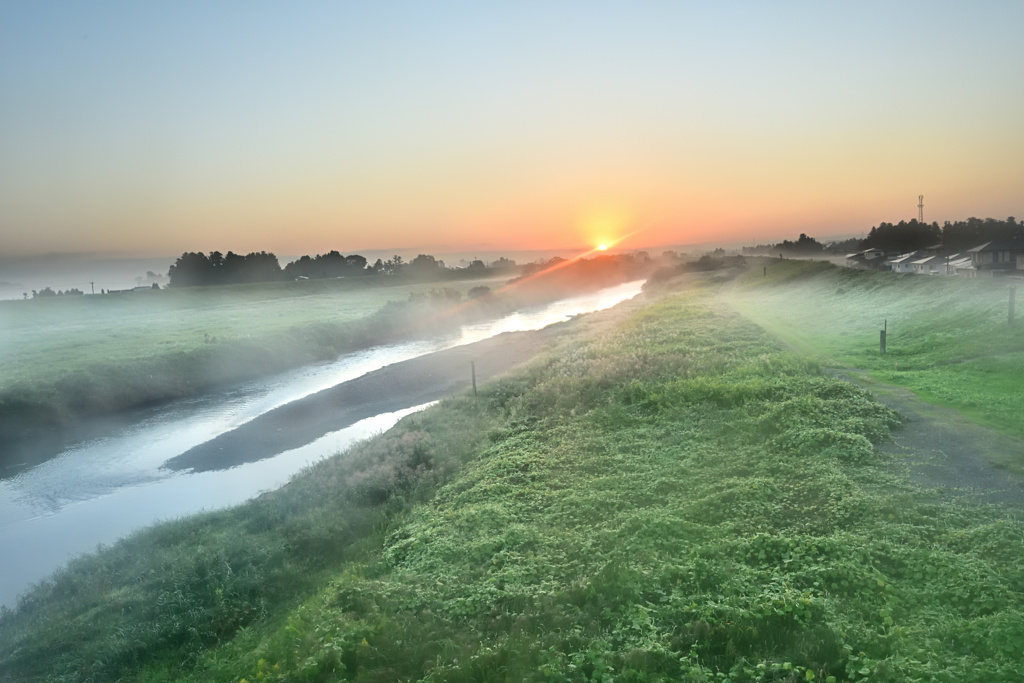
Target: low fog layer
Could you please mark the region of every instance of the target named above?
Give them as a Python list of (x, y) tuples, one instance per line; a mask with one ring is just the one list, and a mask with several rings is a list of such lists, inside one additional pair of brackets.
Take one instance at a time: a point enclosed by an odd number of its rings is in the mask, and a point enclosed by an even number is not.
[(167, 268), (175, 257), (125, 258), (102, 258), (76, 254), (39, 256), (0, 259), (0, 299), (19, 299), (48, 287), (55, 291), (60, 290), (77, 289), (85, 293), (96, 292), (106, 289), (127, 289), (141, 285), (149, 285), (154, 281), (147, 273), (159, 276), (156, 281), (163, 285), (166, 281)]

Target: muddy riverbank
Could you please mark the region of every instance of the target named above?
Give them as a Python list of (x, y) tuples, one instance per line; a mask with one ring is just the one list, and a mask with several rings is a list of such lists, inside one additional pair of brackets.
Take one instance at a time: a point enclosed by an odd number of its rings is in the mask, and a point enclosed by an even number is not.
[(175, 470), (207, 471), (227, 468), (273, 456), (279, 453), (305, 445), (326, 434), (377, 414), (396, 411), (450, 396), (471, 389), (473, 367), (477, 383), (481, 384), (532, 358), (549, 346), (573, 323), (569, 322), (550, 326), (541, 330), (505, 333), (486, 340), (433, 353), (396, 363), (274, 409), (233, 430), (192, 448), (167, 462), (166, 467)]

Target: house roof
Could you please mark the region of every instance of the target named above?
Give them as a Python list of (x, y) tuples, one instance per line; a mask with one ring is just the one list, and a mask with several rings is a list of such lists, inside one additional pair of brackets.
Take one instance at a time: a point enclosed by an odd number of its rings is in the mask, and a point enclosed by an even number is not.
[(997, 251), (1011, 251), (1024, 252), (1024, 242), (1020, 241), (1006, 240), (1001, 241), (996, 241), (988, 242), (973, 248), (967, 250), (967, 253), (975, 253)]

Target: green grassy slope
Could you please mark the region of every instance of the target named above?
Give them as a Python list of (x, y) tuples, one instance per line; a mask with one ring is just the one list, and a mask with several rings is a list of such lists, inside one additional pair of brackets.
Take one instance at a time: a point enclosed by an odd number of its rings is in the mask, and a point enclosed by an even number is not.
[[(816, 262), (786, 260), (770, 262), (767, 279), (757, 266), (723, 299), (800, 350), (831, 364), (862, 369), (878, 380), (907, 387), (926, 400), (954, 408), (974, 420), (1015, 436), (1024, 436), (1024, 320), (1018, 319), (1013, 327), (1007, 324), (1008, 288), (1012, 283), (1006, 280), (968, 280), (857, 271)], [(888, 320), (887, 355), (879, 354), (879, 332)], [(1024, 461), (1015, 467), (1024, 472)]]
[[(0, 668), (10, 680), (383, 681), (810, 681), (1018, 681), (1024, 649), (1024, 528), (1007, 510), (940, 498), (911, 484), (896, 463), (882, 459), (871, 446), (895, 424), (895, 415), (853, 386), (822, 376), (814, 363), (785, 352), (762, 330), (700, 294), (682, 294), (645, 307), (615, 327), (585, 334), (525, 370), (484, 388), (479, 398), (449, 400), (356, 450), (354, 470), (341, 458), (322, 463), (285, 489), (230, 513), (231, 525), (211, 516), (142, 534), (109, 553), (79, 563), (0, 622)], [(312, 562), (310, 573), (291, 575), (278, 567)], [(136, 557), (154, 546), (165, 549), (150, 563)]]

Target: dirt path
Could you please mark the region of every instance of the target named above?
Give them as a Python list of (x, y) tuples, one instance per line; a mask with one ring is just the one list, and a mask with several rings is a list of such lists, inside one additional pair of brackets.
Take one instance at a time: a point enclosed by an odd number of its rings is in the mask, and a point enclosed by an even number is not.
[(951, 495), (971, 495), (983, 501), (1024, 506), (1024, 482), (1005, 471), (992, 465), (989, 459), (1000, 460), (1024, 453), (1024, 443), (987, 427), (969, 421), (955, 410), (927, 403), (903, 387), (879, 382), (854, 369), (826, 369), (827, 373), (860, 386), (872, 393), (877, 400), (899, 412), (904, 418), (904, 424), (893, 431), (892, 439), (879, 447), (880, 451), (901, 456), (909, 467), (911, 478), (922, 485), (941, 488)]
[(820, 358), (832, 366), (823, 368), (826, 373), (859, 386), (870, 392), (877, 400), (899, 412), (904, 418), (904, 424), (893, 431), (892, 439), (878, 447), (880, 451), (900, 456), (907, 465), (912, 479), (925, 486), (939, 488), (949, 495), (970, 495), (982, 501), (1024, 506), (1024, 481), (991, 463), (1019, 459), (1024, 453), (1024, 442), (968, 420), (955, 410), (927, 403), (904, 387), (881, 382), (854, 368), (842, 367), (803, 340), (773, 326), (770, 321), (760, 320), (755, 312), (723, 298), (721, 302), (763, 328), (789, 349), (801, 355)]

